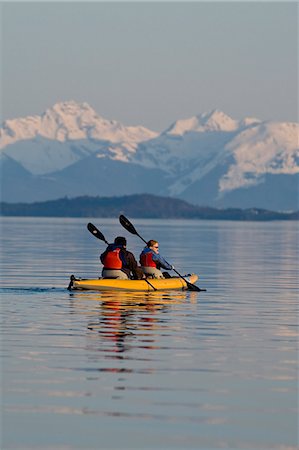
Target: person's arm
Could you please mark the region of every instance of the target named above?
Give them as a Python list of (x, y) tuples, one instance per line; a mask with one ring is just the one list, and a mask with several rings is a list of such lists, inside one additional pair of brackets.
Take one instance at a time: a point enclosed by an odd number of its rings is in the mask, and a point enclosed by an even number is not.
[(134, 279), (142, 279), (144, 276), (142, 269), (138, 266), (137, 262), (133, 254), (133, 253), (127, 251), (126, 254), (126, 258), (128, 266), (133, 275)]
[(141, 259), (141, 258), (144, 254), (144, 252), (145, 254), (147, 250), (148, 252), (148, 248), (147, 246), (145, 247), (144, 248), (141, 252), (139, 256), (139, 262), (141, 266), (143, 265)]
[(104, 263), (104, 259), (106, 255), (107, 251), (107, 250), (100, 255), (100, 260), (103, 265)]
[(126, 251), (125, 256), (127, 262), (127, 266), (132, 272), (135, 271), (135, 270), (138, 265), (136, 260), (132, 252)]
[(158, 265), (164, 269), (168, 270), (172, 270), (173, 266), (167, 263), (164, 258), (160, 255), (153, 252), (153, 261), (155, 261)]

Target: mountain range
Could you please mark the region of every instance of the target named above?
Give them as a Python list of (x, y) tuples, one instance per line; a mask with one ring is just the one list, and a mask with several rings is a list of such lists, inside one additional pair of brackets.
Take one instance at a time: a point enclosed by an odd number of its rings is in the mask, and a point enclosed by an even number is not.
[(40, 116), (33, 116), (5, 121), (0, 130), (1, 197), (4, 202), (31, 202), (51, 200), (65, 197), (74, 198), (80, 196), (116, 196), (146, 193), (182, 199), (197, 205), (208, 205), (212, 207), (262, 208), (283, 211), (298, 210), (299, 150), (298, 139), (299, 123), (261, 121), (255, 118), (233, 119), (223, 112), (218, 110), (177, 121), (160, 134), (140, 126), (125, 126), (119, 122), (102, 118), (86, 103), (69, 101), (56, 104)]

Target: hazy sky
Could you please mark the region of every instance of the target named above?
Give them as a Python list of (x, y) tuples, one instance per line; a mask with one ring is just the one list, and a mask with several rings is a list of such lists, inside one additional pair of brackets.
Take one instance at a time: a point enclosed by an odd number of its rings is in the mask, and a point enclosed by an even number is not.
[(2, 119), (40, 114), (57, 102), (67, 100), (86, 101), (104, 118), (117, 120), (126, 125), (142, 125), (161, 132), (177, 119), (185, 118), (217, 108), (237, 119), (250, 115), (263, 120), (298, 121), (298, 6), (296, 2), (106, 2), (2, 2), (1, 35), (2, 63), (1, 77), (2, 99)]

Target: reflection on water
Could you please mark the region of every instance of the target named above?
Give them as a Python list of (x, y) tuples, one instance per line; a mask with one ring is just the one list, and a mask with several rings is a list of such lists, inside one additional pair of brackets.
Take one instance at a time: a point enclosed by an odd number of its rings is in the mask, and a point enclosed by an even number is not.
[[(165, 334), (167, 331), (167, 320), (163, 318), (163, 313), (169, 313), (170, 306), (179, 305), (187, 299), (192, 302), (196, 302), (198, 298), (198, 294), (194, 292), (186, 293), (186, 291), (170, 292), (138, 292), (134, 293), (128, 292), (114, 292), (91, 293), (81, 292), (76, 292), (72, 294), (75, 298), (73, 304), (76, 309), (85, 308), (87, 296), (89, 300), (100, 302), (100, 307), (96, 312), (96, 319), (89, 322), (87, 326), (88, 330), (98, 334), (109, 346), (109, 351), (120, 353), (130, 350), (130, 341), (136, 338), (137, 333), (140, 344), (140, 348), (147, 349), (159, 348), (158, 340), (155, 334), (159, 335), (162, 329)], [(107, 347), (103, 350), (107, 352)]]
[[(200, 273), (200, 287), (207, 288), (207, 292), (174, 291), (168, 292), (70, 292), (66, 290), (69, 275), (95, 277), (99, 274), (98, 257), (103, 245), (85, 231), (87, 219), (7, 219), (2, 220), (3, 234), (1, 267), (2, 281), (1, 297), (3, 322), (2, 365), (3, 387), (1, 449), (55, 450), (68, 449), (189, 449), (252, 449), (295, 450), (298, 446), (297, 426), (298, 410), (298, 327), (297, 228), (294, 223), (259, 224), (179, 221), (135, 221), (145, 237), (158, 236), (163, 245), (163, 254), (182, 271)], [(115, 221), (105, 220), (100, 228), (106, 236), (120, 234)], [(131, 235), (128, 239), (132, 251), (137, 255), (140, 248)]]

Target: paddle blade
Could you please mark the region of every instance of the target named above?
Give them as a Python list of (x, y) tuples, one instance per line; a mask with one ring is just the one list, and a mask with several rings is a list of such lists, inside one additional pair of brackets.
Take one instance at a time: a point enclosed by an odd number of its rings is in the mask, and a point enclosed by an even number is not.
[(122, 226), (128, 231), (133, 234), (138, 235), (138, 234), (135, 228), (132, 224), (124, 215), (120, 215), (119, 218), (119, 220)]
[(196, 291), (198, 292), (202, 290), (195, 285), (186, 280), (186, 278), (185, 278), (173, 267), (174, 272), (181, 278), (186, 282), (188, 290), (192, 291)]
[(191, 283), (186, 280), (185, 280), (187, 284), (188, 290), (192, 291), (196, 291), (198, 292), (203, 290), (201, 289), (195, 285)]
[(103, 241), (108, 244), (108, 243), (105, 238), (103, 234), (97, 229), (97, 227), (91, 223), (88, 223), (87, 225), (87, 229), (97, 238)]

